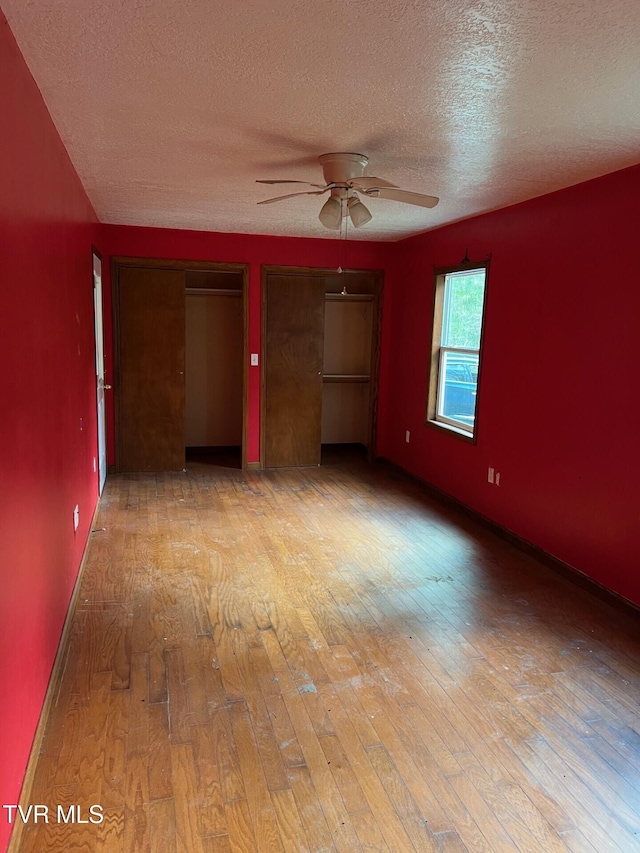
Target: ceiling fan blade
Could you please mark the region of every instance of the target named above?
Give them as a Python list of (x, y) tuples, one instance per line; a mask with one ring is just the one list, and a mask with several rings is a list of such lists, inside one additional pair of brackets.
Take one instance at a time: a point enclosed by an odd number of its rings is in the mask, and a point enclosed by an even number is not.
[(351, 188), (357, 191), (360, 190), (366, 190), (370, 188), (382, 187), (397, 188), (397, 185), (391, 183), (383, 179), (371, 176), (363, 176), (352, 179), (347, 182)]
[(256, 182), (261, 183), (273, 185), (274, 184), (302, 184), (306, 185), (320, 188), (324, 189), (325, 185), (303, 181), (297, 180), (256, 180)]
[(370, 197), (378, 197), (428, 208), (433, 208), (438, 204), (439, 198), (423, 194), (395, 188), (387, 187), (373, 187), (360, 191)]
[(299, 192), (289, 194), (260, 201), (256, 204), (264, 204), (271, 203), (290, 198), (295, 196), (308, 195), (318, 195), (323, 194), (328, 191), (329, 188), (325, 188), (317, 191)]

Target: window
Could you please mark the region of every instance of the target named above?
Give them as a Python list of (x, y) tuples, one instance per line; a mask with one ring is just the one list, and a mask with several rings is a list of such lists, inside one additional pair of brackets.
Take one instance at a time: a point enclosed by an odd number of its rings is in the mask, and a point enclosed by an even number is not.
[(479, 369), (487, 266), (483, 265), (436, 272), (433, 333), (428, 395), (427, 422), (449, 430), (469, 439), (474, 439), (477, 404), (478, 378)]

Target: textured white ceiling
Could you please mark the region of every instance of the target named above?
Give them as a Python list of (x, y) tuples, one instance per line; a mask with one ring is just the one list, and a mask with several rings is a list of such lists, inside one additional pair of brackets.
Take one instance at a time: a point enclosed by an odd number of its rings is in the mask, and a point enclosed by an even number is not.
[(392, 240), (563, 187), (640, 161), (640, 1), (632, 0), (253, 0), (2, 0), (5, 13), (101, 222), (251, 233), (333, 237), (316, 219), (323, 198), (310, 196), (257, 207), (258, 200), (289, 191), (255, 184), (257, 177), (322, 181), (317, 155), (333, 151), (356, 151), (370, 156), (368, 172), (403, 187), (441, 197), (440, 205), (431, 211), (376, 198), (366, 202), (375, 217), (353, 237)]

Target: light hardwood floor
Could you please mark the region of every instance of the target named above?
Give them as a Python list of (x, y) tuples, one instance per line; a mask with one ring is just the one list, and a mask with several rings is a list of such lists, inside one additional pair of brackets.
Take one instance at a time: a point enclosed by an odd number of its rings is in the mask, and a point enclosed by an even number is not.
[(433, 501), (418, 486), (387, 469), (354, 465), (247, 473), (195, 463), (188, 474), (110, 477), (102, 500), (71, 631), (61, 686), (48, 723), (30, 802), (57, 807), (102, 805), (103, 824), (27, 824), (20, 849), (24, 853), (47, 851), (197, 853), (412, 851), (501, 851), (602, 853), (640, 850), (640, 622), (590, 596), (464, 516)]

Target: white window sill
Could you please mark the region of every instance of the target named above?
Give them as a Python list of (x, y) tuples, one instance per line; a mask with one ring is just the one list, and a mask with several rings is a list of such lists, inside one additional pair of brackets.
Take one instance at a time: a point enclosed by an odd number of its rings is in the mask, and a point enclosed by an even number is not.
[(453, 425), (443, 421), (432, 419), (427, 419), (426, 424), (440, 430), (453, 434), (469, 442), (475, 443), (475, 433)]

